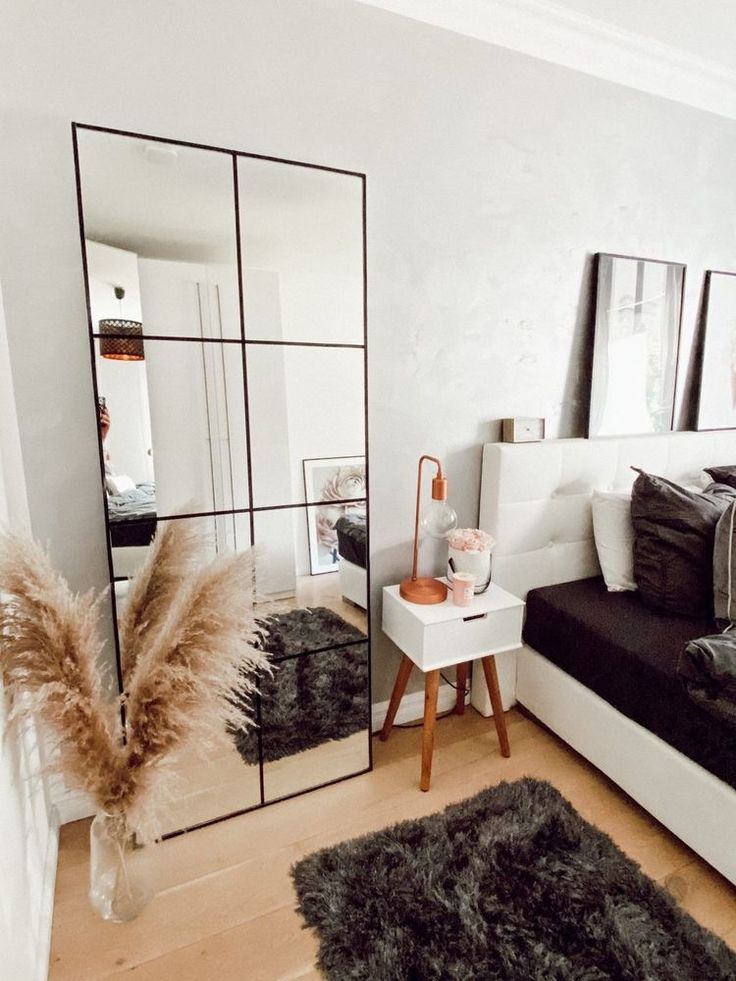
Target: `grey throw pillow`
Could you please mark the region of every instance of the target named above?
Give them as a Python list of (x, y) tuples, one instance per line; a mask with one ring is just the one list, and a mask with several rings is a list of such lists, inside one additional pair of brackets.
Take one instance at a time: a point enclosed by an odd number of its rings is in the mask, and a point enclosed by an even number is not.
[(736, 489), (736, 465), (732, 466), (722, 466), (706, 468), (705, 471), (712, 479), (716, 483), (729, 486)]
[(715, 617), (721, 627), (725, 628), (734, 622), (736, 618), (736, 559), (736, 498), (720, 517), (716, 527), (713, 557), (714, 599)]
[(640, 471), (633, 488), (631, 511), (634, 533), (634, 576), (643, 602), (650, 607), (670, 614), (694, 617), (713, 617), (713, 553), (716, 527), (721, 516), (734, 499), (735, 490), (718, 485), (711, 485), (702, 494), (691, 491), (669, 480)]

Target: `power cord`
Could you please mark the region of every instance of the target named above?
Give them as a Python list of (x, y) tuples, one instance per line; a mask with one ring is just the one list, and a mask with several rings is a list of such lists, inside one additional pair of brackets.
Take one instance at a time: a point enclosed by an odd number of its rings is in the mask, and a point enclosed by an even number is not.
[[(406, 729), (423, 727), (423, 720), (419, 720), (411, 723), (396, 724), (393, 728), (402, 728)], [(443, 681), (452, 688), (457, 691), (459, 686), (446, 677), (441, 671), (440, 676)], [(439, 720), (454, 714), (454, 708), (435, 716)], [(463, 699), (469, 694), (470, 690), (467, 686), (463, 686)]]

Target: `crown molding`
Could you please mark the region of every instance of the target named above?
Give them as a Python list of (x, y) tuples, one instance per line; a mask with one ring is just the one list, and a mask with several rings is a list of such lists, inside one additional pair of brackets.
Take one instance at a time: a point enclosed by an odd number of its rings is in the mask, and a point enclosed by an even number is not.
[(676, 47), (659, 42), (573, 10), (551, 0), (357, 0), (362, 3), (451, 31), (514, 50), (600, 78), (736, 120), (736, 71)]

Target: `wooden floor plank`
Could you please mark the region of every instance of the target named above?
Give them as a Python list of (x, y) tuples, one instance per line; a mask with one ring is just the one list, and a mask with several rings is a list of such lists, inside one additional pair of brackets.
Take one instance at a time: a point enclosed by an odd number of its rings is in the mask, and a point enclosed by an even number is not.
[(291, 908), (283, 907), (246, 922), (231, 930), (204, 938), (199, 942), (165, 956), (111, 976), (119, 979), (124, 976), (139, 981), (200, 981), (204, 978), (213, 979), (247, 979), (251, 981), (282, 981), (319, 975), (313, 967), (317, 947), (316, 940), (311, 931), (304, 929)]
[(88, 821), (62, 828), (51, 959), (50, 981), (94, 981), (125, 976), (142, 981), (186, 981), (208, 977), (222, 981), (282, 981), (318, 977), (314, 967), (315, 939), (297, 917), (289, 869), (302, 855), (405, 819), (423, 816), (496, 783), (526, 775), (549, 780), (590, 821), (609, 834), (651, 876), (661, 882), (697, 920), (734, 943), (736, 939), (736, 890), (588, 763), (542, 727), (515, 710), (507, 714), (512, 756), (503, 760), (493, 728), (474, 711), (438, 720), (431, 791), (418, 791), (420, 730), (395, 727), (387, 743), (374, 742), (374, 772), (154, 846), (151, 855), (158, 867), (158, 895), (135, 923), (119, 925), (101, 923), (86, 899), (88, 867)]

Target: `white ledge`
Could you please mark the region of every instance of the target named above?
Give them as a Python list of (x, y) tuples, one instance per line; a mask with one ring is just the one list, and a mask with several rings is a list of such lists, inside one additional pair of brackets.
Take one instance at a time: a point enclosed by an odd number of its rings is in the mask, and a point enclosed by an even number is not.
[(365, 4), (464, 35), (517, 51), (597, 77), (736, 120), (736, 72), (720, 64), (575, 11), (550, 0), (357, 0)]

